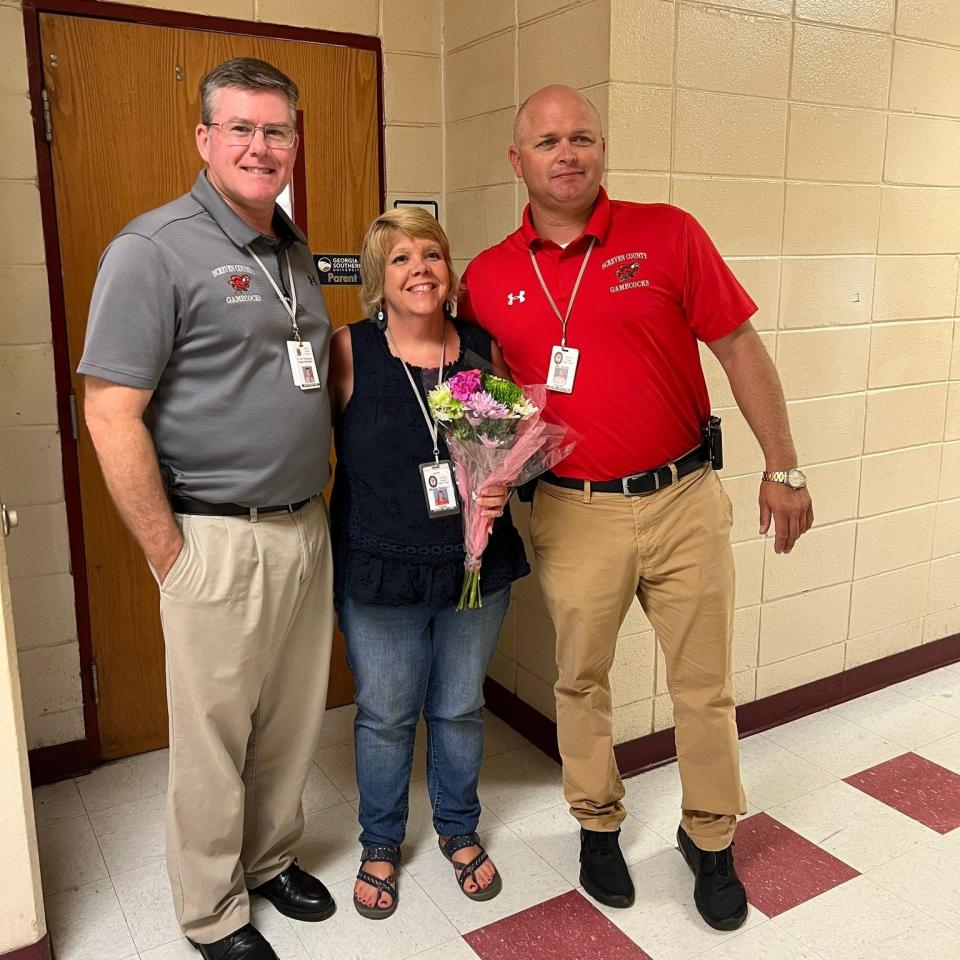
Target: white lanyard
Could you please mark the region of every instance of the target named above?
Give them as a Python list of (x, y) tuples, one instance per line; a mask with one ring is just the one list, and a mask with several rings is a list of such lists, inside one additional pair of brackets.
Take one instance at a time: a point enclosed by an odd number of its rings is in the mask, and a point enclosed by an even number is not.
[(533, 266), (542, 289), (551, 307), (562, 325), (562, 333), (561, 346), (565, 347), (567, 326), (586, 266), (596, 241), (595, 236), (591, 241), (583, 258), (568, 304), (565, 316), (561, 316), (560, 312), (546, 285), (532, 248), (529, 251)]
[[(402, 356), (390, 331), (389, 326), (385, 326), (386, 334), (397, 356), (401, 362), (424, 418), (433, 443), (434, 462), (439, 464), (439, 450), (438, 441), (439, 427), (430, 415), (413, 378), (407, 363)], [(445, 319), (441, 341), (438, 385), (443, 383), (444, 375), (445, 342), (446, 332), (446, 321)]]
[(291, 296), (290, 300), (285, 296), (272, 276), (252, 248), (248, 245), (245, 249), (258, 264), (290, 317), (293, 335), (298, 342), (303, 342), (296, 319), (298, 301), (295, 286), (288, 250), (284, 251), (286, 265)]

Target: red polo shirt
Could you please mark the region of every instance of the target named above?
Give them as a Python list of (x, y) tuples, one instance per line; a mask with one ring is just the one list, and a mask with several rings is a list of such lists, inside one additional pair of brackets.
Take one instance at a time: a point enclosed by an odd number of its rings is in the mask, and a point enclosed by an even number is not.
[(563, 316), (591, 238), (596, 238), (567, 326), (567, 345), (580, 351), (573, 394), (549, 393), (549, 409), (584, 437), (569, 457), (554, 469), (562, 475), (595, 481), (622, 477), (671, 461), (696, 446), (710, 407), (696, 342), (722, 339), (757, 310), (694, 217), (668, 204), (639, 204), (609, 199), (602, 188), (584, 233), (564, 248), (536, 234), (528, 205), (520, 228), (501, 243), (480, 253), (466, 269), (460, 315), (474, 319), (500, 343), (508, 366), (520, 384), (545, 383), (553, 346), (561, 342), (561, 324), (544, 294), (531, 261), (532, 252), (559, 311)]

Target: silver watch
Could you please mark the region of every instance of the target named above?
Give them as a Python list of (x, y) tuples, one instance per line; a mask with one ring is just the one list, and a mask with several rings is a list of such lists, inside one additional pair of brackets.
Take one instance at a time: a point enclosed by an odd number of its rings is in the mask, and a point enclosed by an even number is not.
[(795, 490), (801, 489), (806, 486), (807, 479), (803, 471), (798, 468), (787, 469), (789, 470), (767, 471), (763, 471), (761, 480), (782, 483)]

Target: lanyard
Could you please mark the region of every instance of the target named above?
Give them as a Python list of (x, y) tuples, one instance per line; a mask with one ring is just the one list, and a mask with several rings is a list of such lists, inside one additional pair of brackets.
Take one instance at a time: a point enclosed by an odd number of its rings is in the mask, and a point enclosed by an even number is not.
[[(402, 364), (424, 418), (433, 443), (433, 453), (435, 463), (439, 463), (439, 449), (438, 442), (439, 426), (429, 414), (420, 392), (417, 388), (407, 363), (402, 357), (387, 324), (384, 329), (389, 340)], [(441, 343), (438, 385), (443, 383), (444, 377), (444, 359), (445, 353), (446, 319), (444, 325)]]
[(567, 326), (584, 272), (596, 240), (595, 236), (591, 241), (582, 261), (568, 304), (565, 316), (561, 316), (560, 312), (545, 283), (533, 250), (529, 249), (530, 256), (541, 287), (547, 299), (555, 314), (562, 324), (562, 333), (561, 346), (566, 347), (566, 334)]
[(291, 321), (292, 333), (298, 342), (303, 342), (296, 319), (296, 314), (298, 302), (288, 250), (284, 251), (284, 255), (287, 269), (289, 285), (291, 292), (290, 300), (284, 295), (278, 285), (255, 252), (249, 245), (245, 248), (257, 263), (262, 271), (266, 276), (270, 284), (289, 315)]

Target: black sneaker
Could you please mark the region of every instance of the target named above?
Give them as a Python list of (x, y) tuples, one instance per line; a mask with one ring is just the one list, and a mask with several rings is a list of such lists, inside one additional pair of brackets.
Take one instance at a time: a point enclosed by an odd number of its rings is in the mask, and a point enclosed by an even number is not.
[(633, 905), (635, 896), (634, 886), (627, 869), (619, 844), (620, 829), (612, 832), (600, 832), (581, 828), (580, 883), (589, 895), (607, 907), (626, 908)]
[(252, 924), (246, 924), (235, 932), (215, 942), (208, 944), (201, 944), (188, 940), (200, 953), (204, 960), (279, 960), (271, 946)]
[(696, 906), (703, 919), (714, 929), (726, 931), (737, 929), (745, 922), (748, 908), (746, 892), (735, 870), (732, 851), (733, 844), (718, 852), (704, 851), (697, 847), (681, 826), (677, 833), (678, 846), (686, 861), (695, 875), (694, 897)]

